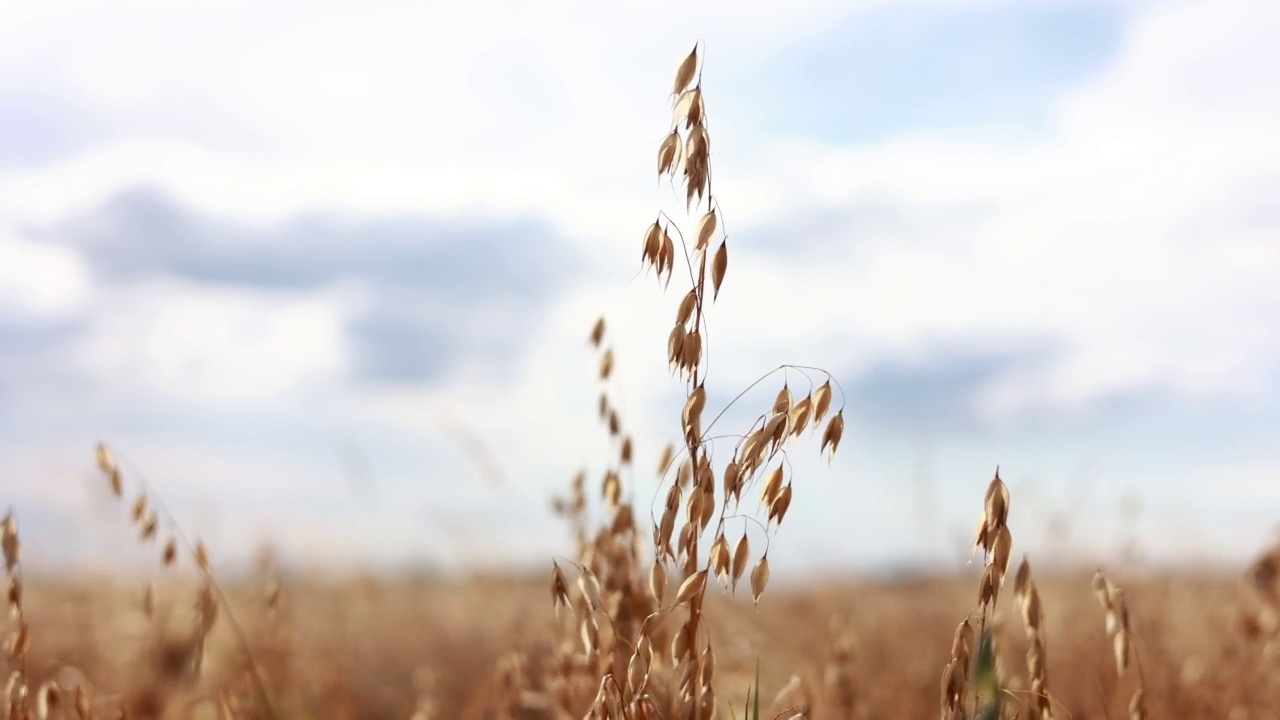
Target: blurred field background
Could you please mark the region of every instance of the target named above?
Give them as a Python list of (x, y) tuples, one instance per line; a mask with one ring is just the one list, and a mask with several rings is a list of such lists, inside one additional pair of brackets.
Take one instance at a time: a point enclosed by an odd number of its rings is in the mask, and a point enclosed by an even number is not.
[[(995, 465), (1008, 487), (1014, 568), (1029, 556), (1040, 588), (1055, 718), (1123, 718), (1139, 681), (1152, 717), (1280, 718), (1275, 659), (1275, 529), (1280, 523), (1280, 282), (1280, 6), (1262, 1), (729, 3), (94, 2), (0, 0), (0, 512), (12, 508), (21, 540), (22, 609), (3, 628), (30, 627), (22, 673), (33, 698), (49, 678), (67, 691), (59, 712), (75, 712), (70, 688), (89, 688), (93, 715), (482, 718), (559, 716), (557, 692), (580, 698), (549, 678), (590, 676), (563, 649), (579, 632), (546, 590), (553, 557), (569, 573), (580, 558), (573, 527), (552, 509), (580, 470), (590, 479), (589, 522), (608, 521), (595, 490), (618, 450), (598, 418), (599, 356), (587, 336), (602, 315), (615, 358), (607, 394), (635, 447), (625, 486), (642, 526), (661, 515), (660, 452), (679, 438), (687, 389), (665, 362), (672, 314), (688, 287), (679, 270), (666, 293), (637, 262), (646, 228), (662, 208), (692, 233), (673, 187), (653, 181), (676, 65), (699, 42), (728, 275), (707, 320), (708, 415), (784, 362), (822, 367), (840, 382), (844, 438), (832, 462), (807, 448), (786, 458), (795, 489), (785, 527), (769, 534), (770, 588), (758, 605), (707, 590), (722, 717), (741, 712), (757, 668), (768, 716), (933, 718), (956, 627), (978, 603), (984, 556), (972, 544)], [(1091, 578), (1099, 565), (1125, 590), (1142, 673), (1120, 676)], [(1027, 641), (1010, 590), (998, 616), (1002, 686), (1025, 698)], [(220, 606), (197, 673), (171, 635)], [(190, 562), (199, 541), (225, 594), (187, 618), (200, 575)], [(776, 384), (726, 413), (724, 424), (746, 427)], [(109, 445), (125, 491), (115, 499), (93, 448)], [(151, 511), (159, 521), (151, 540), (137, 541)], [(652, 562), (649, 528), (635, 534)], [(177, 568), (159, 561), (172, 539)]]

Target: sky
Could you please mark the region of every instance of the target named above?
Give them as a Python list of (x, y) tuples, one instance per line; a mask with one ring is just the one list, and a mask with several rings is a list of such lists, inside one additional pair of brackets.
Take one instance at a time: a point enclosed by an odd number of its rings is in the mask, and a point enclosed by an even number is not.
[[(114, 447), (131, 488), (151, 485), (186, 535), (203, 537), (218, 564), (232, 568), (268, 544), (289, 562), (324, 569), (414, 566), (536, 568), (572, 547), (549, 502), (580, 468), (598, 479), (611, 453), (596, 416), (596, 358), (586, 336), (603, 313), (618, 360), (611, 390), (637, 446), (632, 488), (639, 507), (660, 493), (655, 471), (660, 448), (677, 437), (682, 388), (665, 366), (665, 339), (681, 294), (679, 275), (666, 292), (638, 266), (643, 231), (660, 210), (693, 227), (655, 171), (674, 67), (700, 42), (716, 191), (730, 248), (730, 271), (709, 318), (709, 403), (716, 409), (782, 363), (823, 367), (838, 379), (847, 424), (839, 455), (828, 465), (812, 437), (793, 450), (794, 499), (785, 524), (768, 542), (775, 574), (962, 568), (995, 466), (1011, 488), (1014, 547), (1041, 563), (1241, 564), (1272, 539), (1280, 512), (1280, 144), (1280, 6), (1266, 0), (1067, 2), (598, 2), (398, 2), (0, 0), (0, 504), (18, 511), (28, 564), (57, 569), (151, 561), (92, 465), (99, 439)], [(722, 422), (741, 433), (784, 380), (776, 374), (735, 405)], [(788, 386), (808, 390), (804, 375), (786, 372)]]

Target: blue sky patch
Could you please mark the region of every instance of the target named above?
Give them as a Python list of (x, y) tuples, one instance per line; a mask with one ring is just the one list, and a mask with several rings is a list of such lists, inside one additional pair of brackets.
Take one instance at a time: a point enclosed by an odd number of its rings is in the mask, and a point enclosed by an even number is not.
[(754, 123), (757, 133), (799, 135), (836, 144), (875, 142), (893, 134), (926, 129), (968, 127), (992, 124), (1034, 128), (1043, 122), (1050, 103), (1062, 92), (1102, 69), (1118, 49), (1124, 18), (1120, 8), (1088, 2), (1042, 4), (1012, 3), (946, 8), (896, 5), (859, 13), (774, 55), (739, 67), (730, 83), (720, 80), (720, 92), (737, 107), (728, 108), (725, 114)]

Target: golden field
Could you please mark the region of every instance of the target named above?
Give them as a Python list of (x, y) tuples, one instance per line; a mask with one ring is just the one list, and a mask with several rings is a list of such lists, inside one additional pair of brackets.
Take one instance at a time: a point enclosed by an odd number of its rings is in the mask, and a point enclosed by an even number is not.
[[(555, 646), (577, 640), (554, 617), (545, 581), (478, 577), (454, 582), (353, 580), (336, 584), (298, 580), (285, 583), (273, 619), (258, 585), (231, 590), (234, 609), (281, 717), (381, 718), (558, 718), (548, 707), (555, 685)], [(948, 660), (953, 630), (975, 601), (971, 578), (783, 589), (762, 601), (757, 612), (746, 602), (708, 598), (716, 642), (721, 696), (741, 713), (759, 659), (764, 710), (770, 718), (792, 707), (807, 707), (812, 718), (936, 718), (940, 672)], [(32, 640), (27, 662), (34, 685), (59, 676), (70, 687), (81, 671), (93, 687), (94, 715), (110, 718), (122, 704), (140, 717), (163, 701), (173, 716), (219, 716), (219, 689), (253, 698), (244, 682), (242, 653), (226, 627), (215, 631), (201, 677), (192, 679), (174, 668), (164, 642), (165, 617), (179, 615), (195, 596), (192, 587), (161, 587), (154, 619), (144, 613), (141, 587), (105, 580), (80, 584), (33, 583), (26, 597)], [(1262, 642), (1245, 633), (1241, 586), (1231, 578), (1158, 578), (1131, 579), (1127, 586), (1152, 718), (1269, 718), (1280, 705), (1280, 680)], [(1090, 577), (1083, 575), (1043, 581), (1049, 667), (1057, 718), (1124, 718), (1134, 678), (1117, 679), (1101, 610), (1090, 590)], [(1008, 618), (1000, 653), (1011, 697), (1025, 686), (1024, 636), (1017, 618)], [(796, 675), (801, 686), (774, 704)], [(245, 704), (239, 712), (261, 713)]]

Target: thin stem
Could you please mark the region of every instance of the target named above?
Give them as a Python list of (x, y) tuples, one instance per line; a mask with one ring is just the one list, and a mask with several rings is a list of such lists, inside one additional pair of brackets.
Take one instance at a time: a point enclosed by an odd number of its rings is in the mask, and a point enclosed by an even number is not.
[[(255, 690), (270, 717), (279, 717), (272, 703), (260, 670), (240, 623), (235, 619), (230, 602), (210, 570), (197, 563), (197, 568), (213, 590), (226, 611), (229, 623), (250, 667), (250, 673)], [(153, 487), (135, 467), (116, 448), (117, 463), (129, 468), (131, 474), (151, 500), (166, 517), (175, 535), (193, 557), (196, 553), (196, 547), (182, 529), (176, 518)]]

